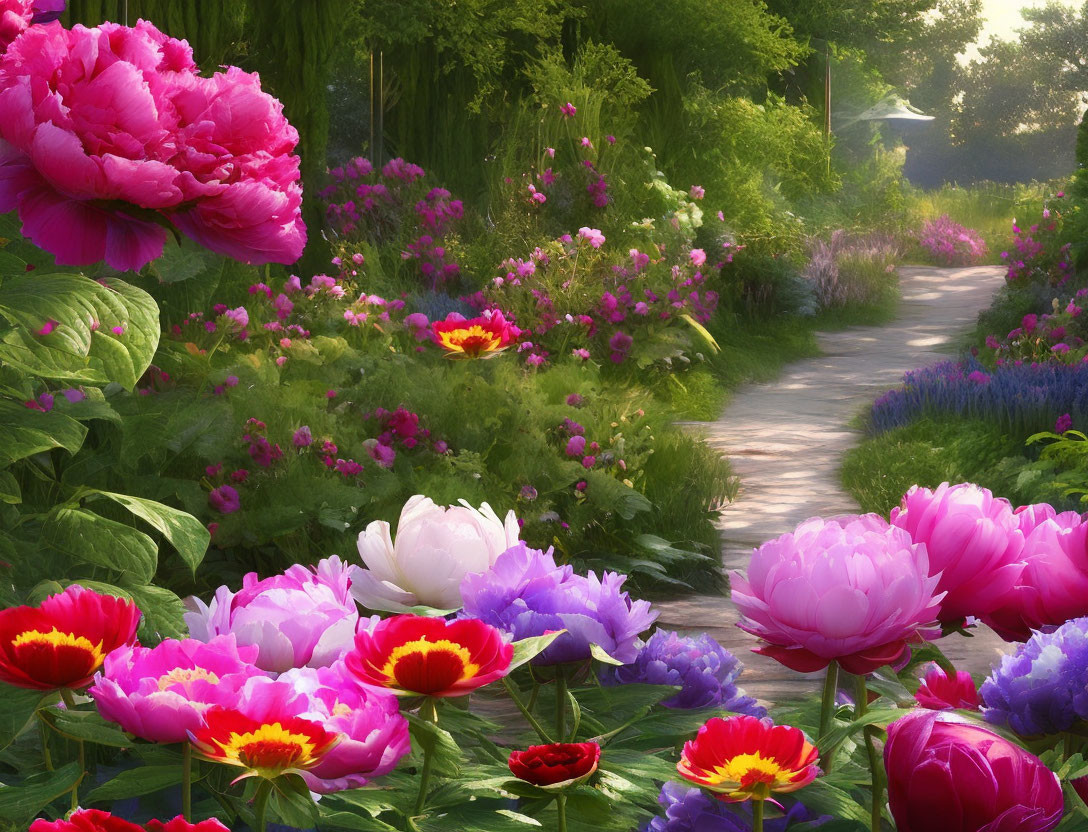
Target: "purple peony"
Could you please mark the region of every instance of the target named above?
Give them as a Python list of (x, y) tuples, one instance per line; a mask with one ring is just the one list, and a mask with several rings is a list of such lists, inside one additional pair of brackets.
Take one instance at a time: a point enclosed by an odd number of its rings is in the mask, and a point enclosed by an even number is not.
[(602, 683), (608, 685), (636, 683), (679, 686), (681, 691), (660, 703), (669, 708), (690, 709), (714, 707), (759, 718), (766, 716), (766, 710), (737, 688), (736, 682), (743, 668), (740, 662), (714, 639), (704, 633), (694, 637), (682, 637), (674, 632), (658, 629), (641, 650), (633, 663), (620, 667), (608, 667), (601, 675)]
[(590, 644), (596, 644), (612, 657), (625, 663), (633, 662), (638, 654), (640, 633), (647, 629), (657, 617), (647, 601), (633, 601), (621, 588), (627, 576), (606, 572), (599, 578), (592, 571), (586, 576), (577, 575), (569, 565), (557, 566), (552, 553), (531, 549), (522, 542), (502, 554), (488, 571), (466, 575), (461, 585), (464, 608), (462, 616), (476, 618), (507, 632), (518, 640), (564, 629), (568, 630), (533, 661), (540, 666), (586, 660), (591, 657)]
[[(676, 782), (666, 782), (662, 788), (658, 801), (665, 810), (664, 816), (656, 817), (643, 827), (643, 832), (751, 832), (753, 826), (752, 811), (749, 802), (730, 804), (712, 798), (698, 788)], [(831, 818), (813, 816), (801, 803), (791, 806), (783, 817), (769, 818), (764, 823), (764, 832), (783, 832), (795, 824), (813, 822), (817, 825)]]
[(1088, 618), (1078, 618), (1067, 622), (1050, 633), (1037, 632), (1012, 655), (1005, 655), (979, 690), (985, 705), (984, 716), (991, 723), (1008, 726), (1022, 736), (1059, 733), (1068, 729), (1077, 721), (1088, 719)]

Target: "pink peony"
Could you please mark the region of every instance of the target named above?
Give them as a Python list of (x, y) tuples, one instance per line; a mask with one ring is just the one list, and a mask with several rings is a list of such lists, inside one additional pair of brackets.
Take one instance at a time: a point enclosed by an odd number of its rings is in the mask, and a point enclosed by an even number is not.
[(934, 663), (922, 679), (915, 696), (917, 702), (922, 708), (934, 710), (964, 709), (971, 710), (979, 710), (980, 701), (977, 689), (970, 674), (964, 671), (956, 671), (951, 675)]
[(939, 576), (938, 589), (946, 593), (939, 615), (941, 623), (960, 623), (968, 616), (982, 616), (994, 610), (999, 601), (1015, 584), (1023, 569), (1020, 556), (1023, 545), (1023, 535), (1008, 501), (994, 497), (989, 490), (967, 483), (950, 486), (944, 482), (935, 490), (914, 486), (904, 495), (901, 505), (891, 511), (891, 523), (907, 531), (915, 543), (924, 544), (928, 553), (930, 574)]
[(1088, 522), (1075, 512), (1056, 513), (1047, 503), (1018, 508), (1016, 516), (1021, 531), (1025, 537), (1023, 551), (1024, 569), (1017, 582), (999, 602), (994, 610), (984, 617), (984, 621), (1007, 640), (1027, 640), (1033, 629), (1059, 625), (1070, 619), (1088, 615)]
[(261, 580), (252, 572), (244, 576), (242, 589), (235, 593), (225, 586), (219, 588), (209, 605), (195, 597), (188, 599), (185, 619), (192, 637), (206, 642), (218, 635), (233, 633), (241, 645), (257, 645), (260, 651), (255, 663), (262, 670), (282, 672), (294, 667), (318, 667), (330, 665), (352, 646), (358, 613), (349, 591), (351, 583), (347, 565), (334, 556), (320, 561), (314, 568), (295, 564), (280, 575)]
[(56, 19), (65, 9), (66, 0), (0, 0), (0, 56), (10, 44), (32, 24), (49, 22)]
[(924, 546), (913, 544), (907, 534), (872, 514), (829, 519), (813, 518), (799, 525), (796, 530), (766, 543), (754, 551), (747, 576), (735, 571), (731, 577), (732, 599), (743, 616), (739, 626), (767, 643), (754, 651), (771, 657), (794, 670), (809, 672), (818, 670), (837, 660), (849, 673), (864, 674), (902, 659), (909, 641), (921, 639), (921, 631), (936, 618), (941, 594), (936, 592), (937, 578), (928, 576), (928, 562)]
[(109, 653), (89, 692), (103, 717), (120, 725), (125, 731), (147, 740), (163, 743), (184, 742), (188, 732), (201, 726), (203, 712), (213, 705), (230, 705), (245, 682), (253, 676), (265, 676), (253, 664), (258, 652), (255, 646), (238, 647), (233, 634), (214, 637), (206, 643), (193, 639), (181, 640), (167, 639), (155, 647), (125, 646)]
[(209, 493), (208, 500), (210, 506), (221, 514), (230, 514), (240, 509), (240, 497), (236, 489), (228, 485), (223, 485), (214, 489)]
[(342, 661), (326, 668), (290, 670), (279, 677), (278, 683), (290, 685), (295, 692), (306, 694), (310, 703), (305, 717), (322, 723), (327, 731), (335, 731), (341, 735), (340, 742), (312, 769), (301, 773), (309, 789), (321, 794), (365, 786), (371, 779), (389, 773), (411, 749), (407, 721), (400, 713), (396, 696), (362, 686), (351, 674), (346, 672)]
[(0, 58), (0, 212), (18, 210), (25, 235), (65, 265), (86, 265), (103, 260), (118, 270), (138, 269), (161, 254), (169, 222), (210, 249), (246, 262), (294, 262), (304, 245), (297, 157), (292, 154), (298, 136), (282, 116), (279, 103), (261, 91), (256, 77), (232, 68), (208, 78), (199, 77), (188, 43), (167, 37), (145, 20), (131, 28), (107, 22), (93, 29), (78, 25), (67, 31), (57, 22), (31, 27)]

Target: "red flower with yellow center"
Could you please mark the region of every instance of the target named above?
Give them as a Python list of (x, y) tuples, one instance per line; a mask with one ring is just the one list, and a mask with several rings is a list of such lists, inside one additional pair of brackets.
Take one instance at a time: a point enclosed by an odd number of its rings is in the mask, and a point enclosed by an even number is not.
[(316, 766), (322, 758), (339, 740), (339, 733), (326, 731), (320, 723), (294, 716), (253, 718), (234, 709), (217, 706), (206, 711), (204, 727), (189, 734), (194, 751), (204, 759), (247, 769), (236, 781), (254, 776), (271, 779), (287, 773), (296, 773)]
[(699, 731), (695, 739), (686, 743), (677, 769), (684, 778), (713, 792), (723, 801), (766, 800), (772, 792), (789, 792), (797, 790), (813, 781), (820, 772), (816, 765), (818, 750), (807, 741), (801, 730), (787, 726), (775, 726), (769, 718), (760, 719), (750, 716), (736, 716), (728, 718), (711, 718)]
[(62, 688), (81, 688), (89, 684), (107, 654), (123, 645), (134, 643), (140, 616), (138, 608), (129, 600), (99, 594), (74, 585), (63, 592), (48, 598), (38, 607), (20, 606), (0, 611), (0, 681), (19, 687), (42, 690)]
[(489, 315), (470, 319), (450, 319), (432, 322), (432, 331), (434, 340), (450, 357), (463, 358), (491, 357), (504, 349), (519, 338), (520, 330), (504, 318), (501, 312), (496, 310)]
[(403, 615), (381, 621), (371, 630), (362, 630), (356, 634), (355, 647), (345, 658), (347, 667), (353, 675), (369, 686), (382, 688), (399, 695), (419, 695), (446, 697), (465, 695), (508, 674), (513, 655), (513, 647), (505, 642), (500, 631), (476, 619), (448, 622), (442, 619)]

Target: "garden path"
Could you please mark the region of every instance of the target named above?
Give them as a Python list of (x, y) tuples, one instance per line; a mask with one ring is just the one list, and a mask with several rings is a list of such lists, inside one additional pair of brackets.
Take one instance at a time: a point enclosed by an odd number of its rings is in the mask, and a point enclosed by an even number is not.
[[(895, 320), (883, 327), (858, 327), (818, 335), (823, 355), (790, 365), (774, 383), (749, 386), (737, 392), (717, 422), (692, 424), (705, 430), (709, 444), (728, 458), (741, 483), (738, 498), (723, 509), (718, 524), (723, 534), (723, 568), (745, 570), (753, 546), (791, 530), (804, 519), (859, 511), (855, 502), (840, 484), (838, 473), (841, 456), (862, 438), (848, 423), (881, 393), (897, 385), (906, 371), (933, 363), (955, 351), (955, 339), (972, 323), (1004, 280), (997, 266), (948, 269), (913, 267), (899, 269), (902, 300)], [(694, 596), (656, 605), (661, 612), (658, 624), (668, 629), (708, 631), (746, 664), (741, 684), (749, 694), (768, 702), (794, 699), (817, 688), (820, 674), (796, 674), (774, 661), (748, 652), (755, 640), (734, 626), (738, 614), (726, 595)], [(954, 636), (942, 640), (941, 647), (959, 668), (985, 674), (1005, 644), (988, 629), (972, 639)]]

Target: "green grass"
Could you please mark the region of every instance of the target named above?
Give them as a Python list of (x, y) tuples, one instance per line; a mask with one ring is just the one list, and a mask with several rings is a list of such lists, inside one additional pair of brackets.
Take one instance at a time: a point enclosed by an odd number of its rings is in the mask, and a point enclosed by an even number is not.
[(972, 481), (989, 488), (999, 495), (1013, 497), (1018, 473), (1027, 462), (1022, 440), (1007, 435), (994, 426), (982, 421), (957, 419), (939, 422), (923, 420), (867, 440), (845, 455), (840, 475), (844, 487), (857, 500), (863, 511), (886, 515), (912, 485), (916, 484), (932, 488), (945, 481), (954, 482)]
[(731, 318), (722, 315), (708, 327), (722, 350), (706, 364), (696, 366), (686, 373), (663, 380), (657, 394), (668, 401), (681, 418), (700, 421), (711, 421), (719, 417), (733, 390), (746, 383), (771, 381), (779, 375), (783, 366), (793, 361), (818, 355), (819, 351), (815, 336), (814, 319), (787, 317), (767, 319)]

